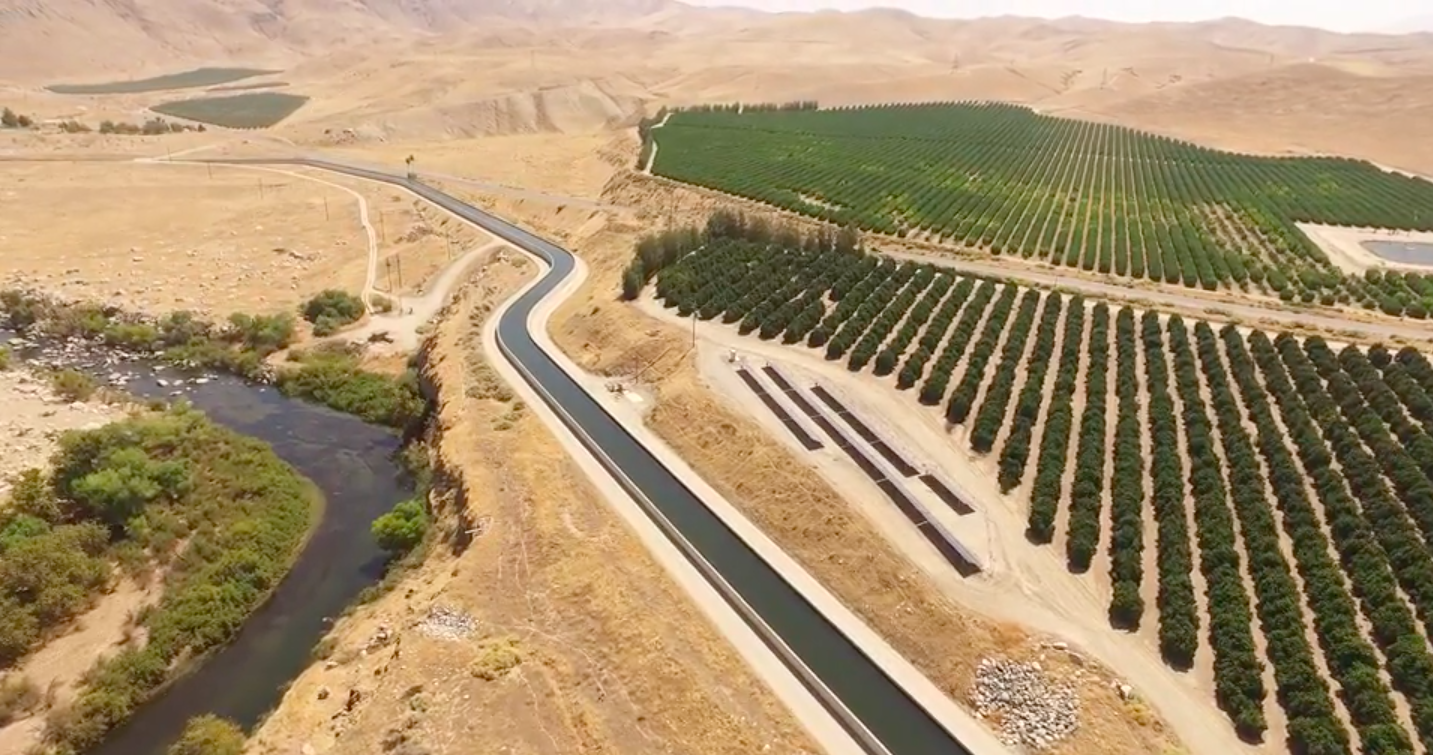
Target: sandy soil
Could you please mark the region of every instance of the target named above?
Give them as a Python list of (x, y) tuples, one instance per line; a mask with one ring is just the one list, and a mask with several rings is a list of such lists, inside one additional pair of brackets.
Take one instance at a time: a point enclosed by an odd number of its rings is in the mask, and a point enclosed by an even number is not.
[(8, 672), (17, 675), (35, 685), (44, 695), (41, 707), (27, 716), (0, 728), (0, 755), (20, 755), (39, 742), (44, 725), (44, 710), (68, 703), (77, 691), (77, 681), (95, 664), (133, 642), (143, 642), (143, 633), (135, 626), (138, 612), (158, 601), (163, 593), (163, 581), (156, 578), (143, 586), (123, 577), (112, 590), (99, 599), (93, 607), (74, 621), (69, 632), (51, 640)]
[(516, 134), (479, 138), (467, 138), (436, 142), (428, 140), (347, 146), (341, 145), (325, 150), (326, 154), (401, 166), (408, 155), (414, 157), (413, 169), (420, 173), (442, 173), (470, 177), (503, 186), (591, 198), (598, 196), (616, 168), (610, 161), (589, 159), (594, 155), (603, 154), (613, 140), (634, 139), (624, 131), (572, 134)]
[(0, 418), (0, 446), (6, 450), (0, 457), (0, 500), (4, 499), (10, 487), (9, 480), (13, 475), (30, 468), (45, 467), (57, 446), (58, 436), (68, 430), (94, 429), (124, 416), (124, 409), (96, 402), (71, 403), (63, 401), (53, 394), (45, 380), (17, 366), (0, 371), (0, 403), (6, 407)]
[[(473, 282), (450, 307), (437, 330), (428, 374), (437, 382), (442, 403), (437, 453), (448, 488), (435, 499), (444, 531), (467, 545), (440, 544), (424, 567), (387, 596), (340, 621), (332, 636), (330, 661), (304, 673), (250, 743), (254, 753), (391, 749), (406, 741), (434, 752), (465, 752), (478, 742), (495, 751), (534, 753), (673, 751), (707, 753), (814, 752), (812, 744), (635, 538), (607, 506), (536, 416), (507, 389), (482, 353), (481, 327), (494, 304), (535, 271), (523, 257), (514, 257)], [(477, 629), (470, 638), (442, 642), (413, 628), (435, 604), (471, 614)], [(510, 641), (521, 662), (489, 682), (474, 673), (491, 665), (494, 641)], [(343, 712), (350, 688), (361, 692), (353, 711)], [(373, 641), (386, 626), (393, 639)]]
[[(0, 456), (0, 503), (5, 499), (13, 475), (29, 468), (44, 468), (58, 445), (58, 436), (66, 431), (94, 429), (124, 416), (124, 409), (96, 402), (66, 402), (53, 395), (46, 381), (17, 366), (0, 371), (0, 402), (7, 408), (0, 418), (0, 445), (6, 449)], [(7, 672), (27, 679), (45, 694), (44, 708), (65, 701), (73, 692), (73, 683), (100, 658), (112, 652), (131, 634), (135, 611), (159, 598), (158, 583), (142, 586), (124, 578), (87, 612), (75, 620), (67, 632), (54, 638)], [(36, 742), (44, 721), (40, 711), (0, 728), (0, 755), (18, 755)]]
[(1428, 273), (1433, 266), (1390, 261), (1380, 257), (1362, 246), (1363, 241), (1416, 242), (1433, 244), (1433, 232), (1391, 231), (1385, 229), (1355, 228), (1299, 223), (1298, 227), (1328, 256), (1329, 260), (1348, 274), (1359, 275), (1372, 268), (1384, 268)]

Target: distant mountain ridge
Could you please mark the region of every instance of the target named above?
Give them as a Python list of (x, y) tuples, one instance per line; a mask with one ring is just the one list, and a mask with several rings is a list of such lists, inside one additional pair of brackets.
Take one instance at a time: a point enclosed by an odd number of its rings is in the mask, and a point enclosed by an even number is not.
[[(1398, 66), (1433, 59), (1433, 37), (1422, 35), (1341, 34), (1312, 28), (1267, 26), (1236, 18), (1194, 23), (1129, 24), (1078, 17), (1047, 19), (1008, 16), (968, 20), (928, 19), (904, 11), (870, 10), (852, 12), (770, 13), (752, 9), (695, 7), (676, 0), (0, 0), (0, 48), (6, 52), (0, 80), (31, 84), (88, 81), (171, 72), (192, 65), (247, 65), (287, 67), (308, 59), (457, 36), (484, 47), (519, 40), (539, 48), (558, 42), (616, 55), (631, 47), (628, 35), (663, 34), (701, 46), (718, 39), (757, 45), (792, 45), (807, 64), (864, 59), (869, 49), (895, 65), (916, 61), (962, 67), (973, 65), (1018, 65), (1034, 61), (1104, 74), (1151, 60), (1162, 65), (1178, 58), (1201, 70), (1221, 69), (1230, 58), (1242, 69), (1314, 59), (1358, 58), (1362, 63)], [(625, 41), (608, 45), (596, 37), (610, 32)], [(725, 65), (727, 54), (709, 58), (709, 66)]]
[(1381, 32), (1397, 34), (1428, 33), (1433, 33), (1433, 14), (1426, 14), (1418, 16), (1407, 18), (1381, 28)]
[(304, 57), (352, 46), (503, 24), (531, 24), (564, 26), (619, 25), (661, 12), (681, 12), (689, 7), (673, 0), (0, 0), (0, 49), (5, 50), (5, 64), (0, 67), (0, 80), (53, 82), (72, 79), (99, 80), (120, 71), (131, 75), (161, 73), (189, 63), (283, 65)]

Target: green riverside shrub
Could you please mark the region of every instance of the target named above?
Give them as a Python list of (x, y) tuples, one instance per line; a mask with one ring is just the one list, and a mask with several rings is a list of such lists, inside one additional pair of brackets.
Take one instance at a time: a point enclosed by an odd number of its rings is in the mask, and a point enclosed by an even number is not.
[(242, 755), (245, 742), (244, 732), (231, 721), (212, 715), (200, 715), (189, 720), (180, 739), (167, 749), (167, 755)]
[[(184, 665), (176, 662), (199, 656), (229, 641), (290, 567), (322, 502), (316, 489), (261, 442), (218, 426), (184, 405), (157, 414), (136, 416), (94, 430), (69, 432), (62, 436), (49, 473), (32, 470), (18, 476), (6, 502), (0, 505), (0, 668), (32, 651), (34, 644), (89, 608), (112, 579), (115, 567), (164, 567), (164, 594), (140, 621), (149, 641), (100, 661), (85, 675), (73, 703), (48, 713), (46, 740), (61, 752), (83, 751), (95, 745)], [(183, 750), (183, 752), (238, 752), (238, 750)], [(207, 724), (200, 733), (218, 731)]]

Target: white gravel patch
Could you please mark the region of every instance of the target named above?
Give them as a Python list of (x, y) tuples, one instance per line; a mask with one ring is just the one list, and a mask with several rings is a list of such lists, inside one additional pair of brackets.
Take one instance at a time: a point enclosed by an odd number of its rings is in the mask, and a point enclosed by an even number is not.
[(999, 721), (999, 736), (1004, 744), (1038, 750), (1047, 749), (1071, 734), (1078, 725), (1079, 699), (1072, 686), (1055, 683), (1045, 674), (1040, 664), (987, 658), (978, 667), (973, 693), (978, 714), (983, 718)]
[(454, 641), (466, 639), (477, 631), (477, 622), (471, 615), (454, 608), (443, 606), (434, 606), (429, 612), (427, 616), (418, 623), (417, 628), (423, 635), (436, 639)]

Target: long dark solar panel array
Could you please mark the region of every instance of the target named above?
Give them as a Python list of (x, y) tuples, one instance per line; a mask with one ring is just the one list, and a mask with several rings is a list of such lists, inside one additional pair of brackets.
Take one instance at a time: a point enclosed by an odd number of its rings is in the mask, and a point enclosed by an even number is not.
[(959, 515), (964, 516), (974, 513), (974, 509), (952, 491), (938, 478), (932, 475), (921, 475), (920, 480), (945, 503)]
[(981, 572), (978, 564), (955, 540), (925, 516), (921, 509), (894, 480), (889, 479), (883, 471), (855, 445), (790, 383), (781, 373), (771, 366), (764, 366), (763, 371), (787, 396), (798, 407), (831, 438), (844, 453), (875, 483), (922, 534), (964, 578)]
[(903, 475), (908, 478), (917, 476), (943, 502), (959, 515), (964, 516), (974, 513), (974, 509), (956, 494), (939, 478), (930, 474), (922, 474), (889, 446), (886, 442), (824, 387), (819, 385), (812, 388), (812, 392), (865, 440)]
[(833, 411), (903, 476), (907, 478), (915, 477), (918, 473), (917, 469), (891, 447), (876, 433), (822, 386), (818, 385), (812, 388), (813, 394)]
[(800, 425), (794, 419), (770, 394), (754, 375), (750, 374), (745, 368), (738, 368), (737, 373), (746, 384), (758, 397), (763, 403), (807, 450), (816, 450), (822, 448), (823, 444), (817, 439), (811, 435)]
[(802, 412), (813, 419), (821, 416), (819, 411), (797, 391), (795, 387), (787, 380), (783, 374), (768, 364), (762, 368), (764, 373), (783, 391)]

